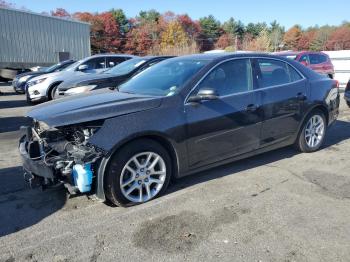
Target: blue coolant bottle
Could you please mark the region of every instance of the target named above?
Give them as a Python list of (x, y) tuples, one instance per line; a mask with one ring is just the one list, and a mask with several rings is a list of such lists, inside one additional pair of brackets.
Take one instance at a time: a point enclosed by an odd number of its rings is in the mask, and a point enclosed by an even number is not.
[(78, 188), (81, 193), (88, 192), (91, 190), (92, 179), (93, 173), (92, 175), (91, 164), (87, 164), (83, 165), (79, 164), (77, 164), (73, 166), (73, 171), (72, 173), (74, 181), (75, 186)]

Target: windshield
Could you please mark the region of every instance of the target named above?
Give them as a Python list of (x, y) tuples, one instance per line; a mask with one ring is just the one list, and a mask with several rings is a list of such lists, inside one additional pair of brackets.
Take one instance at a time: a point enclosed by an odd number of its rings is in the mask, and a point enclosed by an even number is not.
[(122, 75), (127, 74), (134, 70), (136, 68), (140, 66), (146, 62), (146, 60), (141, 58), (134, 58), (121, 63), (117, 65), (106, 71), (104, 72), (107, 73), (117, 75)]
[(52, 72), (57, 68), (61, 65), (60, 64), (56, 64), (54, 65), (53, 65), (45, 69), (44, 71), (48, 73)]
[(150, 95), (159, 96), (171, 96), (178, 92), (188, 80), (207, 64), (212, 60), (194, 59), (193, 60), (186, 58), (176, 58), (172, 59), (166, 60), (147, 69), (123, 84), (119, 87), (119, 91), (122, 92)]
[(84, 60), (80, 60), (70, 65), (61, 71), (71, 71), (75, 69), (77, 65), (78, 65)]

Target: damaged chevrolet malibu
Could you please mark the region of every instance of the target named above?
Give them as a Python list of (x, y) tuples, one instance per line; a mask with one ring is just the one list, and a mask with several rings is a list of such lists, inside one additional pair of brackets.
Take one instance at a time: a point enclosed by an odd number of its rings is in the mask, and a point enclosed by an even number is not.
[(336, 81), (318, 74), (296, 62), (276, 56), (250, 53), (230, 54), (209, 54), (193, 55), (169, 59), (146, 70), (113, 90), (101, 90), (36, 106), (27, 114), (33, 123), (30, 127), (22, 127), (23, 135), (19, 146), (25, 172), (24, 177), (33, 185), (48, 186), (64, 184), (70, 192), (95, 194), (99, 198), (119, 206), (128, 206), (152, 200), (165, 192), (171, 179), (188, 175), (229, 162), (286, 146), (293, 145), (302, 152), (314, 152), (322, 146), (328, 129), (338, 116), (339, 94)]

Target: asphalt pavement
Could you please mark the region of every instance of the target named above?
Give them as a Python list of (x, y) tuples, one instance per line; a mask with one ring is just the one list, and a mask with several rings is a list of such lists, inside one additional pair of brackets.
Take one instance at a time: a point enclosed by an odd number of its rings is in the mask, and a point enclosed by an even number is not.
[(20, 126), (26, 123), (25, 113), (30, 107), (25, 102), (24, 96), (14, 94), (8, 86), (0, 85), (0, 90), (5, 93), (0, 96), (0, 261), (299, 261), (350, 261), (350, 110), (342, 100), (340, 117), (333, 127), (329, 129), (324, 147), (318, 153), (302, 154), (289, 147), (267, 153), (184, 178), (171, 185), (166, 195), (148, 203), (129, 208), (112, 207), (86, 196), (70, 198), (61, 187), (47, 191), (29, 190), (23, 183), (20, 159), (17, 150)]

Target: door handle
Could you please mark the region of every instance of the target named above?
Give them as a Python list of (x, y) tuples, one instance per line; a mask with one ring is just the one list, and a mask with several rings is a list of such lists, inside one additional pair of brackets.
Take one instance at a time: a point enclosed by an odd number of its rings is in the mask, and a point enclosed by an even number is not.
[(257, 110), (259, 108), (254, 104), (250, 104), (246, 107), (246, 111), (249, 112), (253, 112)]
[(297, 94), (296, 97), (297, 99), (301, 101), (305, 101), (307, 98), (305, 94), (301, 92)]

